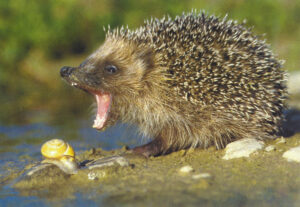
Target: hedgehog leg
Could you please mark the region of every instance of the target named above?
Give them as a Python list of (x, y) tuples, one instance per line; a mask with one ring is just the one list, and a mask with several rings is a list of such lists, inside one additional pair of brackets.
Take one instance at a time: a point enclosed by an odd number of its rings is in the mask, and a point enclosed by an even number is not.
[(157, 138), (152, 141), (144, 145), (133, 148), (132, 150), (134, 153), (142, 155), (146, 157), (155, 156), (161, 155), (163, 152), (164, 147), (163, 149), (164, 144), (163, 139), (159, 138)]

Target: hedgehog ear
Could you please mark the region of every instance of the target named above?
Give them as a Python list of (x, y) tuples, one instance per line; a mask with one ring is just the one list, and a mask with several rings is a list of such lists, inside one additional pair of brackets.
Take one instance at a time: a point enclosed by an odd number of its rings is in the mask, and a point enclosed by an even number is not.
[(152, 50), (150, 49), (143, 49), (138, 51), (138, 58), (140, 58), (142, 60), (146, 67), (144, 68), (148, 69), (152, 68), (154, 65), (154, 54)]

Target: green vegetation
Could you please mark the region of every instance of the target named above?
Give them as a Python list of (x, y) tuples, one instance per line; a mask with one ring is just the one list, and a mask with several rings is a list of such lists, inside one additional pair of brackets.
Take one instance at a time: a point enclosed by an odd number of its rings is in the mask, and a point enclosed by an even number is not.
[[(73, 65), (78, 64), (83, 60), (84, 56), (96, 48), (104, 38), (103, 26), (111, 25), (113, 27), (124, 25), (134, 28), (142, 24), (145, 19), (152, 17), (161, 17), (165, 14), (173, 16), (196, 9), (203, 10), (221, 17), (228, 13), (229, 17), (240, 22), (247, 18), (247, 25), (254, 26), (254, 30), (259, 34), (266, 33), (266, 37), (280, 58), (286, 60), (285, 67), (289, 70), (300, 70), (300, 1), (296, 0), (229, 0), (225, 1), (217, 0), (205, 0), (201, 1), (193, 0), (182, 1), (178, 0), (149, 0), (145, 1), (135, 0), (45, 0), (41, 1), (37, 0), (1, 0), (0, 5), (0, 80), (2, 111), (0, 119), (8, 123), (12, 121), (27, 121), (25, 113), (28, 109), (46, 109), (56, 113), (67, 110), (79, 113), (78, 105), (85, 101), (76, 102), (76, 104), (69, 104), (68, 99), (72, 102), (77, 97), (82, 97), (82, 94), (63, 86), (58, 74), (60, 67), (64, 65)], [(63, 98), (67, 101), (57, 101)]]

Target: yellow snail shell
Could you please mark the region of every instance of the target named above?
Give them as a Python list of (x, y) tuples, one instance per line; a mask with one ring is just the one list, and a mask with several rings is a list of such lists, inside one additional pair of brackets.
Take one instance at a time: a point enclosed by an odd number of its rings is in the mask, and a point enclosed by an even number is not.
[(79, 168), (78, 165), (75, 160), (75, 153), (73, 149), (69, 144), (64, 141), (60, 139), (53, 139), (48, 141), (42, 145), (41, 150), (42, 155), (46, 158), (42, 163), (50, 163), (55, 165), (60, 168), (60, 169), (66, 173), (71, 174), (76, 174)]
[(53, 139), (48, 141), (42, 145), (41, 150), (42, 155), (46, 158), (54, 159), (58, 159), (64, 156), (66, 156), (75, 157), (75, 153), (73, 149), (69, 144), (64, 141), (60, 139)]

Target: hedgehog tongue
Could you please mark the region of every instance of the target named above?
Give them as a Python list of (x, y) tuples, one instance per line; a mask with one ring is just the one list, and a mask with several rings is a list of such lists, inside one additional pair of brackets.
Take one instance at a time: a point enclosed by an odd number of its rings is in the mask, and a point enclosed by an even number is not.
[(95, 128), (99, 130), (104, 127), (106, 120), (107, 120), (110, 107), (111, 101), (111, 95), (106, 93), (98, 93), (94, 95), (96, 96), (95, 97), (97, 102), (97, 111), (96, 118), (94, 121), (93, 128)]

